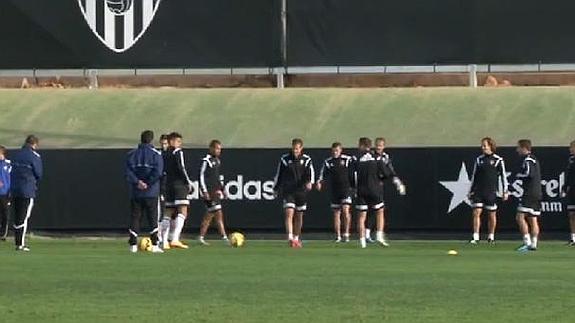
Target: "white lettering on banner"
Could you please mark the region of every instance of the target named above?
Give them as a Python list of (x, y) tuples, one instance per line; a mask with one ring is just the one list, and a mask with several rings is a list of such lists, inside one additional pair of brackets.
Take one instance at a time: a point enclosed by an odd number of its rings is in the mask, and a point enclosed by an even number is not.
[[(274, 192), (273, 190), (274, 182), (271, 180), (264, 181), (254, 180), (245, 181), (243, 175), (236, 175), (235, 179), (228, 181), (224, 186), (228, 201), (229, 200), (274, 200)], [(192, 181), (192, 191), (188, 197), (189, 199), (196, 200), (200, 198), (199, 193), (199, 185), (198, 181)], [(223, 175), (221, 180), (224, 180)]]

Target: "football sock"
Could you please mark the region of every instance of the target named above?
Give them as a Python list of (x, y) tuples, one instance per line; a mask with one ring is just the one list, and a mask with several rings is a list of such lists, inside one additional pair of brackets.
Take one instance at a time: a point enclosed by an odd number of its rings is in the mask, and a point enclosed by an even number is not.
[[(351, 236), (350, 235), (349, 233), (344, 233), (343, 236), (347, 238)], [(575, 233), (573, 236), (575, 237)]]
[(173, 241), (174, 239), (174, 234), (176, 226), (176, 219), (170, 219), (169, 230), (168, 239), (169, 241)]
[(528, 245), (527, 246), (531, 245), (531, 238), (529, 234), (525, 234), (523, 237), (523, 241), (524, 245)]
[(488, 239), (491, 240), (495, 240), (494, 235), (495, 234), (491, 233), (489, 234), (488, 235)]
[(572, 233), (571, 236), (571, 241), (575, 242), (575, 233)]
[(539, 237), (533, 236), (531, 239), (531, 247), (536, 248), (537, 248), (538, 238)]
[(160, 224), (160, 234), (162, 238), (163, 243), (164, 242), (168, 241), (169, 237), (170, 225), (170, 219), (168, 218), (163, 218), (161, 223)]
[(366, 246), (366, 238), (360, 238), (360, 244), (362, 248), (365, 248)]
[(480, 240), (480, 236), (479, 233), (473, 233), (473, 240), (477, 241)]
[(371, 236), (370, 235), (371, 231), (370, 229), (365, 229), (365, 236), (368, 240)]
[(384, 238), (384, 236), (383, 231), (377, 231), (376, 234), (376, 239), (379, 240), (383, 240)]
[(182, 214), (178, 214), (178, 215), (175, 220), (175, 227), (174, 231), (173, 240), (171, 241), (180, 241), (180, 237), (182, 230), (184, 226), (185, 220), (185, 216)]
[(294, 239), (293, 234), (292, 233), (288, 233), (288, 240), (290, 240), (290, 241)]
[(293, 238), (293, 240), (298, 241), (299, 241), (299, 236), (295, 235)]

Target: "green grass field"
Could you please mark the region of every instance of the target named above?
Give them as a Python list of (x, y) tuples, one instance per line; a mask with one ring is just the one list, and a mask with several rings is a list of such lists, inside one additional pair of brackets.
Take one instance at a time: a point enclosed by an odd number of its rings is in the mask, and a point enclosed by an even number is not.
[[(288, 249), (283, 242), (254, 241), (237, 250), (216, 242), (210, 247), (194, 247), (186, 251), (173, 250), (163, 255), (147, 254), (129, 254), (124, 240), (110, 240), (36, 239), (31, 241), (32, 253), (16, 253), (8, 242), (0, 244), (0, 322), (434, 322), (574, 322), (573, 295), (575, 288), (575, 250), (556, 242), (543, 242), (539, 251), (525, 254), (512, 251), (517, 243), (507, 242), (492, 246), (483, 245), (472, 247), (459, 242), (435, 242), (395, 241), (391, 248), (383, 249), (372, 245), (366, 250), (357, 249), (356, 242), (339, 246), (328, 242), (308, 241), (302, 250)], [(447, 256), (448, 249), (459, 249), (459, 256)]]
[(142, 129), (150, 128), (159, 132), (178, 130), (184, 134), (187, 146), (205, 146), (210, 139), (217, 137), (228, 147), (287, 147), (292, 137), (303, 137), (308, 147), (327, 147), (336, 139), (351, 147), (360, 136), (386, 136), (391, 146), (476, 146), (479, 138), (489, 135), (495, 138), (500, 145), (514, 145), (519, 137), (529, 137), (538, 145), (565, 145), (573, 139), (573, 122), (575, 118), (575, 90), (571, 87), (522, 87), (518, 88), (477, 88), (339, 89), (132, 89), (128, 90), (106, 89), (94, 91), (83, 89), (0, 90), (0, 144), (18, 147), (26, 134), (35, 133), (41, 136), (43, 148), (86, 148), (133, 147)]

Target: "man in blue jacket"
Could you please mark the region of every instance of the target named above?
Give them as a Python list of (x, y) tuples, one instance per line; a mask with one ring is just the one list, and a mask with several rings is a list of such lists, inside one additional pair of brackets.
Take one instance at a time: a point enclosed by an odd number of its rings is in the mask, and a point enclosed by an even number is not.
[(6, 149), (4, 146), (0, 146), (0, 240), (5, 241), (8, 231), (8, 217), (10, 202), (10, 183), (11, 185), (10, 176), (11, 170), (12, 168), (10, 160), (6, 159)]
[(151, 252), (158, 253), (163, 253), (162, 249), (158, 247), (158, 214), (160, 206), (159, 196), (160, 194), (160, 180), (163, 174), (163, 159), (160, 152), (154, 148), (153, 144), (154, 132), (147, 130), (141, 133), (141, 142), (139, 146), (128, 153), (126, 167), (126, 174), (130, 192), (131, 202), (131, 225), (129, 231), (129, 237), (130, 251), (135, 253), (139, 250), (137, 245), (141, 219), (144, 213), (153, 229), (150, 233), (153, 247)]
[(24, 146), (13, 155), (12, 161), (11, 184), (10, 190), (14, 206), (14, 219), (15, 243), (17, 251), (31, 251), (25, 242), (25, 237), (27, 232), (29, 219), (34, 205), (39, 182), (42, 177), (43, 171), (41, 156), (37, 152), (39, 144), (39, 140), (35, 135), (30, 135), (26, 138)]

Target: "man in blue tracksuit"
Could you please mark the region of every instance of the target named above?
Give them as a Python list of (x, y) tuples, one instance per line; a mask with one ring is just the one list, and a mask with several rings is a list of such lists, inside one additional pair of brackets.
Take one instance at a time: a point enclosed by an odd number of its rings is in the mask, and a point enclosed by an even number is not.
[(14, 219), (15, 243), (17, 251), (30, 251), (29, 247), (25, 243), (25, 238), (28, 227), (28, 223), (34, 204), (39, 182), (42, 177), (43, 169), (41, 157), (37, 152), (39, 144), (39, 140), (35, 135), (30, 135), (26, 138), (24, 146), (13, 155), (12, 160), (11, 185), (11, 196), (13, 200), (14, 210)]
[(0, 146), (0, 240), (5, 240), (8, 232), (8, 217), (10, 202), (10, 183), (11, 185), (10, 176), (11, 170), (12, 168), (10, 160), (6, 159), (6, 149), (4, 146)]
[(163, 174), (163, 159), (161, 153), (153, 147), (154, 132), (147, 130), (141, 133), (141, 142), (139, 146), (128, 153), (126, 165), (126, 175), (129, 186), (131, 201), (131, 225), (129, 231), (129, 237), (130, 251), (135, 252), (139, 251), (137, 245), (141, 219), (144, 213), (152, 228), (151, 234), (152, 246), (152, 251), (159, 253), (164, 252), (158, 246), (158, 214), (160, 207), (159, 194), (160, 196), (160, 180)]

